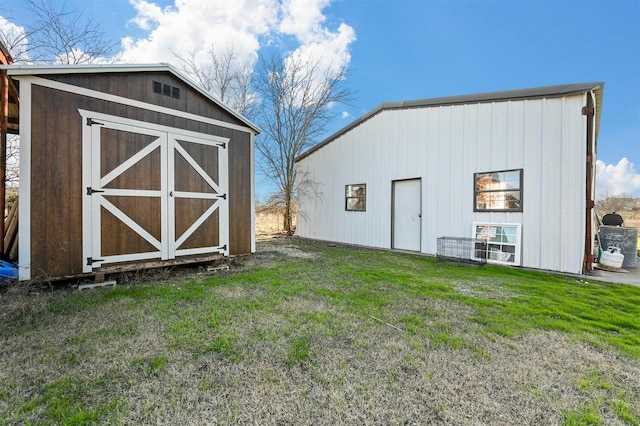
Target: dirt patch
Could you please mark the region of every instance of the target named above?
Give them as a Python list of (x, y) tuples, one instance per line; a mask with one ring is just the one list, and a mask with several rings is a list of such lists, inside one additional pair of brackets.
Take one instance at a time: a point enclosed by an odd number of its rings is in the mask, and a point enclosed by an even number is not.
[(249, 269), (259, 267), (271, 268), (276, 267), (279, 259), (289, 258), (310, 259), (315, 256), (313, 253), (302, 250), (291, 242), (293, 237), (287, 237), (286, 234), (274, 233), (270, 234), (263, 234), (258, 240), (256, 246), (256, 252), (252, 254), (238, 256), (230, 260), (230, 265), (234, 270)]

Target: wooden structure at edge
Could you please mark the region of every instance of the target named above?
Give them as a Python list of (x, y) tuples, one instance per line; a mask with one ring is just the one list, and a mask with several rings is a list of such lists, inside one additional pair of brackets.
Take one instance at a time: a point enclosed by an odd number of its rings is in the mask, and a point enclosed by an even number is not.
[[(5, 70), (0, 70), (0, 183), (0, 211), (5, 212), (6, 206), (6, 178), (7, 134), (18, 134), (19, 100), (17, 88), (8, 77)], [(0, 258), (13, 260), (17, 260), (17, 216), (13, 217), (12, 214), (15, 214), (15, 209), (11, 209), (5, 223), (5, 220), (0, 220), (0, 236), (3, 236), (3, 243), (0, 247)], [(0, 65), (10, 65), (13, 61), (12, 56), (6, 47), (0, 42)]]

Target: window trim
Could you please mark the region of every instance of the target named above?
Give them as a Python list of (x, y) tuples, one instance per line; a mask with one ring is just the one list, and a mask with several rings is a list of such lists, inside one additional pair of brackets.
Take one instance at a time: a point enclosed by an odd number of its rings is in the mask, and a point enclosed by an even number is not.
[[(365, 183), (360, 183), (358, 184), (349, 184), (345, 185), (345, 211), (350, 212), (366, 212), (366, 192), (367, 192)], [(364, 196), (349, 196), (349, 187), (354, 187), (357, 186), (362, 186), (364, 189)], [(353, 199), (357, 200), (361, 199), (364, 200), (364, 208), (360, 209), (356, 208), (349, 208), (349, 200)]]
[[(473, 212), (523, 212), (523, 168), (518, 169), (511, 169), (480, 172), (473, 173), (473, 193), (474, 195), (473, 206)], [(519, 188), (504, 190), (506, 189), (486, 190), (478, 190), (477, 185), (477, 179), (479, 175), (485, 175), (495, 173), (506, 173), (509, 172), (519, 172)], [(520, 203), (518, 208), (480, 208), (478, 205), (478, 195), (485, 193), (497, 193), (500, 192), (519, 192), (520, 196), (519, 199)]]

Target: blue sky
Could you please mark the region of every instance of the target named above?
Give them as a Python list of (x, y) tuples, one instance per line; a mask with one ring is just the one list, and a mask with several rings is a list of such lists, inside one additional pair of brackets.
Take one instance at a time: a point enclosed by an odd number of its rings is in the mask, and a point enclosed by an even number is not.
[[(337, 130), (383, 102), (477, 93), (561, 84), (603, 81), (605, 86), (598, 150), (598, 195), (626, 192), (640, 197), (640, 0), (572, 1), (525, 1), (329, 0), (180, 0), (177, 6), (173, 0), (60, 0), (69, 7), (78, 7), (87, 16), (95, 16), (114, 39), (122, 42), (124, 57), (130, 62), (176, 62), (169, 50), (194, 50), (208, 43), (238, 43), (236, 50), (251, 63), (266, 45), (312, 53), (321, 51), (348, 64), (350, 72), (347, 84), (358, 96), (351, 106), (343, 107), (328, 133)], [(17, 26), (28, 24), (30, 18), (19, 1), (0, 6), (0, 17)], [(267, 197), (268, 188), (260, 185), (257, 192), (262, 201)]]

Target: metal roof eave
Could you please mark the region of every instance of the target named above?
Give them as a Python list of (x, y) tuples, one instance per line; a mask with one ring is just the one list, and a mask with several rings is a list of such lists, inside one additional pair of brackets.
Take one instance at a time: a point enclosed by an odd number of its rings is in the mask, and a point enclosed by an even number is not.
[(236, 118), (242, 122), (257, 134), (261, 132), (260, 128), (245, 117), (221, 101), (205, 90), (197, 83), (170, 64), (166, 63), (159, 63), (157, 64), (75, 64), (37, 65), (1, 65), (0, 69), (6, 70), (8, 75), (13, 76), (65, 74), (98, 73), (108, 73), (123, 72), (127, 73), (136, 72), (169, 72), (193, 88)]
[(340, 136), (381, 112), (387, 110), (417, 108), (435, 106), (442, 106), (493, 102), (511, 100), (535, 99), (567, 96), (594, 91), (596, 96), (596, 138), (599, 132), (604, 84), (603, 82), (570, 84), (524, 89), (455, 96), (383, 103), (378, 106), (331, 135), (296, 158), (296, 163), (336, 139)]
[(598, 137), (601, 119), (603, 102), (604, 87), (604, 83), (600, 83), (599, 86), (592, 88), (592, 90), (595, 94), (596, 102), (596, 122), (595, 131), (596, 141)]

